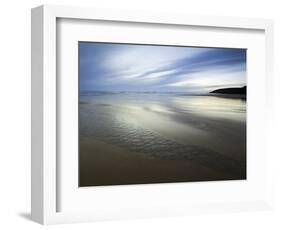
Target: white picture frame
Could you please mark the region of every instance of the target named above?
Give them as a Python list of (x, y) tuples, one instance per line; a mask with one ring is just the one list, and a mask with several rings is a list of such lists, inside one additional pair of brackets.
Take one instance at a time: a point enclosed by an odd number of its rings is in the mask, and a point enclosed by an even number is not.
[[(271, 138), (270, 125), (273, 95), (271, 90), (273, 82), (273, 25), (272, 20), (206, 16), (175, 15), (152, 13), (120, 11), (62, 6), (45, 5), (32, 9), (32, 150), (32, 182), (31, 195), (32, 201), (31, 206), (32, 220), (42, 224), (51, 224), (90, 221), (112, 219), (137, 218), (159, 216), (165, 216), (233, 211), (257, 210), (271, 209), (272, 205), (271, 152), (266, 140)], [(186, 202), (180, 204), (172, 199), (164, 205), (157, 203), (150, 205), (145, 203), (141, 207), (140, 203), (135, 203), (128, 199), (126, 207), (116, 207), (117, 203), (99, 204), (96, 210), (87, 209), (85, 203), (75, 199), (71, 204), (72, 197), (65, 193), (61, 193), (59, 189), (62, 185), (60, 174), (60, 161), (64, 159), (57, 156), (58, 144), (58, 101), (59, 88), (57, 83), (58, 63), (57, 55), (58, 23), (60, 19), (101, 21), (109, 24), (113, 22), (148, 24), (155, 26), (181, 27), (190, 26), (203, 28), (217, 28), (221, 30), (227, 30), (238, 29), (244, 31), (258, 31), (262, 33), (262, 39), (256, 44), (263, 44), (261, 62), (260, 81), (256, 86), (262, 88), (262, 92), (258, 94), (255, 90), (249, 91), (250, 97), (257, 97), (265, 102), (262, 108), (267, 110), (260, 117), (256, 118), (256, 122), (262, 122), (264, 133), (256, 137), (252, 125), (249, 130), (250, 141), (258, 140), (260, 160), (251, 164), (251, 168), (263, 167), (258, 176), (263, 178), (259, 183), (258, 179), (248, 191), (248, 196), (243, 197), (242, 193), (234, 199), (223, 198), (214, 200), (207, 198), (199, 202), (199, 194), (194, 203)], [(186, 183), (169, 183), (164, 185), (144, 185), (114, 186), (99, 188), (94, 192), (90, 190), (84, 192), (83, 197), (87, 192), (87, 197), (102, 193), (101, 199), (106, 199), (113, 195), (118, 190), (119, 198), (124, 197), (132, 198), (142, 196), (141, 193), (154, 193), (167, 192), (171, 195), (179, 195), (179, 198), (184, 198), (180, 191), (187, 191)], [(248, 190), (248, 184), (229, 183), (224, 181), (200, 185), (200, 182), (189, 184), (191, 190), (196, 186), (195, 193), (200, 189), (216, 192), (227, 184), (232, 190), (237, 188), (237, 195), (244, 189)], [(67, 210), (59, 209), (61, 196), (67, 196)], [(254, 189), (261, 187), (264, 189), (252, 199), (248, 198)], [(141, 201), (148, 197), (139, 197)], [(82, 203), (78, 209), (78, 203)], [(249, 118), (255, 120), (254, 116)]]

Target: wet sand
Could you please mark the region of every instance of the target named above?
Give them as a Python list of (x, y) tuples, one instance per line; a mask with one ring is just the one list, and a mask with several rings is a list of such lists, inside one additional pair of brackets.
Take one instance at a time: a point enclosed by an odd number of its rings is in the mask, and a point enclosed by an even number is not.
[(92, 95), (80, 98), (79, 171), (79, 186), (86, 186), (171, 182), (192, 181), (200, 181), (242, 179), (246, 179), (246, 107), (245, 102), (238, 99), (207, 97), (197, 97), (166, 95)]

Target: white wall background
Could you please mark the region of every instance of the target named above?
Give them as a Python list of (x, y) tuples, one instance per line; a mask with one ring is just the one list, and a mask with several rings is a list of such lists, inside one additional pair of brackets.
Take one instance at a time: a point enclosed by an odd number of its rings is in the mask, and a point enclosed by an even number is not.
[(30, 198), (30, 8), (43, 4), (62, 4), (98, 7), (105, 8), (125, 9), (177, 13), (196, 14), (270, 18), (275, 20), (275, 86), (274, 91), (277, 104), (275, 115), (276, 126), (275, 133), (276, 138), (272, 142), (272, 148), (275, 153), (275, 207), (274, 211), (263, 212), (192, 216), (177, 218), (119, 221), (84, 224), (49, 226), (45, 228), (60, 229), (75, 229), (79, 228), (90, 229), (158, 229), (238, 229), (281, 229), (281, 166), (281, 150), (278, 144), (281, 139), (280, 130), (281, 106), (281, 26), (280, 0), (263, 0), (257, 1), (243, 0), (162, 0), (60, 0), (38, 1), (34, 0), (10, 0), (1, 2), (0, 15), (0, 64), (1, 77), (0, 90), (1, 109), (0, 116), (0, 187), (0, 229), (37, 229), (42, 227), (29, 220)]

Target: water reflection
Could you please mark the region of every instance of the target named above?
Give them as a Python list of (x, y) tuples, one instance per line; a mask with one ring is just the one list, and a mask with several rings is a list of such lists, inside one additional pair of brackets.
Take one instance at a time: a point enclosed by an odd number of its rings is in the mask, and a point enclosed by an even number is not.
[(180, 111), (184, 112), (193, 113), (202, 116), (207, 116), (215, 118), (221, 118), (245, 121), (246, 117), (246, 101), (242, 99), (236, 98), (227, 98), (216, 96), (186, 96), (182, 97), (178, 96), (179, 97), (174, 97), (174, 103), (176, 108)]
[[(245, 100), (218, 97), (212, 96), (192, 96), (173, 94), (110, 93), (96, 93), (92, 94), (80, 95), (80, 106), (79, 110), (80, 124), (80, 140), (86, 139), (90, 142), (96, 140), (109, 144), (113, 146), (117, 146), (133, 154), (149, 159), (155, 159), (189, 161), (223, 174), (223, 175), (238, 179), (245, 178), (246, 174), (246, 105)], [(80, 154), (84, 154), (81, 149)]]

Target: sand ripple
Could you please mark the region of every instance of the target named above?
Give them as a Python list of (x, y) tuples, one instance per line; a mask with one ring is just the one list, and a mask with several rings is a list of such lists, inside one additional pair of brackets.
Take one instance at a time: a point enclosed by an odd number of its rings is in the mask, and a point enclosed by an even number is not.
[(154, 158), (170, 160), (188, 160), (234, 177), (237, 178), (245, 178), (246, 167), (245, 162), (240, 162), (212, 150), (200, 146), (180, 143), (162, 136), (153, 130), (148, 129), (129, 122), (114, 113), (111, 106), (100, 105), (80, 104), (80, 136), (88, 137), (124, 148), (132, 152), (132, 154), (138, 154), (147, 158)]

